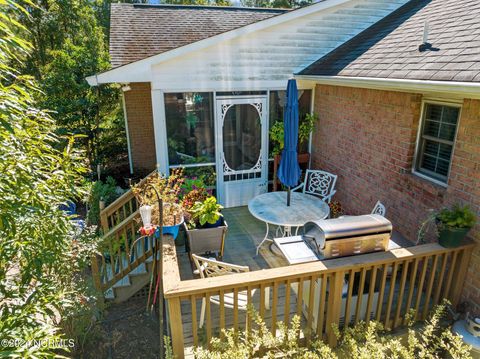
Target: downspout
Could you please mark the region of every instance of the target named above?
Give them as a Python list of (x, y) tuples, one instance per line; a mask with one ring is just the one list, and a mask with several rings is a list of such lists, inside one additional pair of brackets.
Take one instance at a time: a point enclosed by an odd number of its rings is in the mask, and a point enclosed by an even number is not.
[[(309, 135), (308, 152), (310, 153), (309, 160), (308, 168), (310, 169), (311, 168), (312, 158), (312, 148), (313, 130)], [(310, 114), (312, 115), (314, 114), (315, 98), (315, 92), (316, 86), (314, 86), (311, 91), (310, 108)]]
[(122, 87), (122, 105), (124, 117), (127, 143), (127, 147), (129, 163), (130, 174), (133, 174), (133, 162), (131, 152), (131, 147), (129, 135), (128, 120), (126, 108), (125, 93), (125, 87)]

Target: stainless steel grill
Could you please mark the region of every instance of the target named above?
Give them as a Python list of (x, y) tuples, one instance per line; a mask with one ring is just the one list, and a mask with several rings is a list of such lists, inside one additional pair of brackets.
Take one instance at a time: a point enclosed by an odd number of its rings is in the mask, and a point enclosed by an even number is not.
[(372, 215), (351, 216), (347, 216), (335, 219), (320, 220), (312, 222), (307, 222), (304, 227), (304, 233), (302, 238), (316, 254), (319, 259), (325, 259), (366, 253), (378, 251), (387, 251), (392, 231), (392, 225), (390, 221), (384, 217), (379, 215), (371, 214)]

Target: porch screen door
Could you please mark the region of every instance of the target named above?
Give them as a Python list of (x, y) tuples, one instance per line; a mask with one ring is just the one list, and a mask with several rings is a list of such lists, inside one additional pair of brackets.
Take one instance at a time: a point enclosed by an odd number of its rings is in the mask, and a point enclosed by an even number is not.
[(231, 207), (247, 205), (249, 200), (257, 195), (267, 191), (268, 159), (268, 125), (266, 96), (256, 97), (243, 97), (217, 98), (216, 105), (216, 156), (217, 178), (217, 195), (220, 203), (226, 207)]

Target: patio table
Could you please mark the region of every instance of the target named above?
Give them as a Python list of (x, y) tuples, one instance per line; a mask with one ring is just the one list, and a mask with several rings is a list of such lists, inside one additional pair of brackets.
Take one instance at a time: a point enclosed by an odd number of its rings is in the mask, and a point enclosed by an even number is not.
[(291, 192), (291, 205), (287, 207), (287, 192), (282, 191), (280, 192), (269, 192), (258, 196), (249, 201), (248, 206), (249, 211), (253, 216), (266, 224), (266, 233), (264, 238), (257, 247), (256, 254), (258, 255), (260, 247), (266, 242), (273, 242), (273, 238), (269, 238), (270, 229), (270, 225), (277, 226), (276, 235), (278, 237), (280, 232), (282, 237), (292, 235), (292, 228), (296, 227), (295, 234), (297, 234), (299, 228), (303, 226), (306, 222), (328, 218), (330, 211), (328, 204), (319, 198), (314, 196), (298, 192)]

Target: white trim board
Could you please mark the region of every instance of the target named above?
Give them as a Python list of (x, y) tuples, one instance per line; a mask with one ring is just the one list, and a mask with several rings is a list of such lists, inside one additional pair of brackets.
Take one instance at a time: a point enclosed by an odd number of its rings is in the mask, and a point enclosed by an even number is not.
[(307, 82), (310, 81), (312, 85), (317, 84), (364, 88), (394, 91), (419, 93), (427, 95), (444, 97), (449, 98), (467, 98), (480, 99), (480, 83), (476, 82), (431, 81), (427, 80), (397, 79), (380, 78), (358, 77), (332, 76), (295, 75), (295, 79)]

